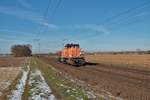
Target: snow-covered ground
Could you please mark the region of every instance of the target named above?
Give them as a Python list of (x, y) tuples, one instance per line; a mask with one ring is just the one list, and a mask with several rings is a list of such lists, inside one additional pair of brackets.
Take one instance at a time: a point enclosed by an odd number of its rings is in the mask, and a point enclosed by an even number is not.
[[(17, 85), (16, 84), (16, 89), (12, 91), (10, 95), (8, 95), (8, 99), (11, 100), (21, 100), (25, 89), (25, 85), (27, 84), (32, 88), (27, 92), (30, 94), (28, 98), (28, 100), (56, 100), (55, 96), (54, 95), (53, 93), (52, 95), (52, 91), (46, 82), (40, 71), (41, 70), (35, 69), (30, 71), (32, 72), (29, 74), (30, 68), (30, 66), (27, 66), (27, 70), (22, 70), (22, 75)], [(28, 74), (29, 76), (29, 80), (27, 80), (28, 78)]]
[(12, 83), (14, 79), (15, 81), (15, 79), (19, 74), (21, 70), (21, 68), (19, 67), (0, 67), (0, 96), (3, 95), (4, 90), (7, 89)]
[(8, 99), (11, 100), (21, 100), (22, 94), (23, 94), (26, 83), (28, 75), (30, 69), (28, 65), (27, 67), (27, 70), (22, 70), (22, 76), (20, 80), (19, 81), (19, 82), (16, 86), (16, 90), (13, 90), (11, 94), (11, 95), (8, 96)]
[(27, 99), (30, 100), (56, 100), (55, 96), (52, 94), (52, 91), (46, 82), (40, 71), (41, 70), (36, 69), (34, 70), (32, 70), (30, 76), (28, 84), (32, 87), (29, 92), (30, 94), (29, 98)]

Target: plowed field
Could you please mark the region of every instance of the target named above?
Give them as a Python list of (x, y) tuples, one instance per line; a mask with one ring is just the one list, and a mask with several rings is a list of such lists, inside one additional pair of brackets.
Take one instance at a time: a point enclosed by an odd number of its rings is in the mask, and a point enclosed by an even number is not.
[[(106, 60), (106, 58), (103, 59), (98, 56), (94, 56), (91, 58), (87, 56), (86, 55), (86, 59), (91, 62), (89, 62), (84, 66), (76, 67), (60, 63), (61, 62), (58, 62), (56, 58), (50, 57), (41, 57), (40, 59), (56, 68), (57, 69), (64, 73), (67, 73), (73, 77), (86, 82), (86, 84), (90, 84), (90, 85), (97, 93), (101, 94), (103, 91), (111, 93), (115, 96), (123, 98), (129, 100), (150, 100), (150, 71), (149, 71), (145, 68), (148, 67), (150, 67), (148, 64), (150, 57), (150, 56), (146, 56), (146, 57), (139, 55), (140, 56), (137, 55), (134, 57), (129, 58), (131, 60), (125, 60), (123, 59), (128, 58), (128, 56), (126, 58), (125, 54), (123, 58), (119, 60), (119, 56), (117, 59), (118, 59), (118, 63), (116, 59), (114, 63), (107, 64), (106, 62), (111, 62), (111, 58), (104, 63), (104, 60)], [(147, 67), (143, 67), (144, 63), (142, 62), (146, 62), (146, 66)], [(134, 62), (130, 64), (127, 62), (129, 61)], [(131, 67), (134, 65), (139, 65), (137, 66)], [(121, 61), (123, 62), (120, 63), (120, 60)], [(113, 59), (113, 54), (112, 57)], [(107, 59), (109, 58), (108, 56)]]

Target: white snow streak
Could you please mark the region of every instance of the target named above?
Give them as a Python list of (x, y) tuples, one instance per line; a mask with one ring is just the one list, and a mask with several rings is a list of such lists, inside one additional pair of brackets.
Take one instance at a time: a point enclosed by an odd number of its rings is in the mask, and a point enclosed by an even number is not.
[(34, 72), (32, 71), (30, 76), (29, 83), (27, 83), (31, 86), (35, 86), (30, 90), (31, 96), (29, 98), (29, 100), (56, 100), (55, 96), (52, 94), (52, 91), (46, 82), (40, 71), (41, 70), (36, 69)]
[(28, 75), (30, 69), (28, 65), (27, 67), (27, 71), (23, 70), (22, 76), (20, 80), (19, 81), (19, 82), (16, 86), (16, 90), (13, 90), (11, 95), (8, 96), (9, 100), (21, 100), (22, 94), (23, 94), (26, 83)]

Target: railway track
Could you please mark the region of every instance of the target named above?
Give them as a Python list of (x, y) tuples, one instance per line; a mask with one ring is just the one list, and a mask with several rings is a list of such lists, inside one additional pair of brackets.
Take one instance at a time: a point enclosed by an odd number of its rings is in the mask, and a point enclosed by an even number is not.
[(56, 68), (62, 72), (67, 73), (74, 77), (84, 81), (88, 84), (89, 84), (93, 87), (100, 93), (102, 89), (106, 89), (104, 90), (111, 92), (113, 95), (122, 97), (128, 99), (145, 100), (149, 100), (150, 98), (150, 72), (145, 70), (132, 69), (128, 68), (121, 67), (115, 66), (109, 66), (101, 64), (95, 64), (91, 65), (91, 64), (79, 67), (75, 67), (67, 65), (60, 63), (55, 59), (50, 57), (41, 57), (40, 59), (51, 65)]

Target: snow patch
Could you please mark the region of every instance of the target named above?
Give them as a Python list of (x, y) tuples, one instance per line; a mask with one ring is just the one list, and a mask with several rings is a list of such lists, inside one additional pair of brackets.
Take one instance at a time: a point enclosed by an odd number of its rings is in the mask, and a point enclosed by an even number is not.
[(41, 70), (35, 69), (37, 70), (31, 71), (31, 72), (28, 84), (32, 87), (29, 92), (30, 93), (30, 97), (27, 99), (32, 100), (56, 100), (55, 96), (52, 94), (52, 91), (46, 82), (40, 71)]
[(11, 95), (8, 96), (9, 100), (21, 100), (22, 94), (23, 94), (26, 83), (28, 75), (30, 69), (28, 65), (27, 67), (27, 71), (23, 70), (22, 71), (22, 75), (21, 79), (20, 79), (18, 84), (16, 86), (16, 90), (13, 90), (11, 94)]

